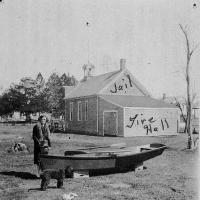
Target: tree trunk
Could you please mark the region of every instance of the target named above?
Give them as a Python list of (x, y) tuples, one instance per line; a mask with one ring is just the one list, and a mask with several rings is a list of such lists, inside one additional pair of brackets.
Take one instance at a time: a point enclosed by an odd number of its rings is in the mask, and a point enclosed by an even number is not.
[(185, 122), (184, 133), (187, 133), (187, 121)]
[(187, 126), (188, 142), (187, 147), (188, 149), (192, 149), (194, 148), (194, 144), (192, 131), (191, 122), (192, 108), (192, 104), (190, 90), (190, 67), (189, 69), (190, 60), (191, 54), (190, 56), (190, 51), (188, 51), (187, 55), (187, 59), (186, 74), (187, 90)]
[(191, 109), (188, 109), (188, 114), (187, 127), (188, 141), (187, 149), (188, 148), (189, 149), (193, 149), (194, 148), (194, 144), (192, 132), (191, 121)]
[(31, 120), (30, 113), (27, 112), (25, 113), (26, 117), (26, 122), (31, 122)]

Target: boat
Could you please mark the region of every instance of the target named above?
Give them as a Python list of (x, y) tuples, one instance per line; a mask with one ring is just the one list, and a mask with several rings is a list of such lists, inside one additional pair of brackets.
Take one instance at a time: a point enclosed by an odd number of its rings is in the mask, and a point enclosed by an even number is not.
[(95, 170), (117, 170), (130, 169), (135, 167), (136, 165), (141, 164), (145, 161), (153, 158), (162, 154), (167, 147), (167, 146), (162, 144), (156, 143), (152, 143), (154, 144), (150, 144), (130, 147), (112, 148), (95, 148), (91, 149), (67, 151), (62, 155), (58, 155), (44, 154), (40, 155), (41, 167), (42, 170), (49, 169), (61, 169), (65, 170), (68, 167), (72, 167), (74, 171), (87, 171), (89, 172)]

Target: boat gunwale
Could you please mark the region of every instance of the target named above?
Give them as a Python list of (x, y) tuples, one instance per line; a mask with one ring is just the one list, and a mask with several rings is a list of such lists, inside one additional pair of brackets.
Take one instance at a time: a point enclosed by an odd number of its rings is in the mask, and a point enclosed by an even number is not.
[[(81, 157), (70, 155), (72, 156), (68, 156), (52, 155), (44, 155), (46, 154), (40, 155), (40, 158), (49, 158), (56, 159), (67, 160), (65, 159), (70, 160), (101, 160), (114, 159), (126, 157), (130, 157), (140, 155), (146, 154), (147, 152), (150, 153), (148, 152), (153, 152), (166, 149), (167, 147), (166, 145), (162, 145), (164, 146), (153, 148), (151, 149), (146, 151), (140, 152), (130, 154), (126, 155), (128, 154), (121, 155), (112, 153), (109, 155), (103, 156), (87, 157)], [(84, 154), (84, 155), (88, 155), (86, 154), (88, 153)]]

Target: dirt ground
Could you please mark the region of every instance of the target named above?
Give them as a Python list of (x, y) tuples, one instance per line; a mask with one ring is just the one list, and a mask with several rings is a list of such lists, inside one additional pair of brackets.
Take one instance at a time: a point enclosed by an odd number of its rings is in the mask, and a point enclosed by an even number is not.
[[(24, 125), (7, 126), (0, 124), (0, 200), (18, 200), (22, 199), (33, 200), (59, 200), (63, 194), (72, 192), (78, 195), (75, 200), (146, 200), (169, 200), (173, 199), (179, 200), (200, 199), (198, 192), (198, 176), (197, 169), (199, 169), (199, 150), (194, 151), (186, 150), (186, 135), (182, 134), (177, 136), (149, 137), (122, 138), (114, 137), (101, 137), (71, 134), (62, 134), (60, 133), (52, 134), (52, 146), (51, 153), (54, 153), (63, 155), (66, 150), (74, 149), (78, 147), (86, 147), (89, 145), (107, 145), (117, 143), (125, 142), (127, 146), (146, 144), (157, 142), (165, 144), (170, 148), (164, 151), (162, 155), (144, 162), (145, 170), (136, 173), (133, 171), (125, 173), (120, 173), (105, 175), (94, 176), (89, 178), (69, 179), (65, 179), (64, 186), (61, 190), (56, 188), (56, 183), (53, 179), (50, 184), (50, 188), (46, 191), (40, 191), (40, 180), (35, 177), (35, 167), (33, 164), (33, 144), (31, 138), (31, 134), (33, 125)], [(7, 149), (15, 142), (23, 142), (30, 148), (30, 153), (17, 152), (19, 153), (7, 153)]]

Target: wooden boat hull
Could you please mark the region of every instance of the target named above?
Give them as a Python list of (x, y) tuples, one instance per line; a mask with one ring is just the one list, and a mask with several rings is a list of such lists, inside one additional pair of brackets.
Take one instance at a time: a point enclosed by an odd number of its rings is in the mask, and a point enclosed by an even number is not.
[(116, 167), (118, 169), (127, 169), (131, 168), (140, 163), (142, 163), (147, 160), (151, 159), (162, 154), (163, 152), (167, 147), (165, 146), (158, 148), (147, 151), (143, 151), (143, 152), (131, 155), (123, 156), (119, 156), (116, 160), (115, 168)]
[(55, 155), (41, 155), (40, 157), (42, 170), (47, 169), (66, 169), (66, 167), (70, 166), (76, 171), (86, 170), (91, 171), (89, 170), (116, 169), (125, 169), (130, 168), (139, 163), (141, 163), (149, 159), (153, 158), (162, 154), (167, 147), (161, 144), (151, 144), (147, 145), (143, 145), (134, 147), (129, 147), (121, 149), (97, 151), (89, 152), (81, 152), (77, 151), (76, 154), (69, 155), (65, 156)]
[(41, 166), (42, 170), (45, 169), (64, 169), (68, 166), (70, 166), (75, 170), (82, 170), (99, 169), (115, 168), (116, 159), (114, 158), (107, 157), (101, 158), (103, 157), (97, 158), (79, 158), (60, 156), (46, 155), (42, 155), (40, 159), (41, 159)]

